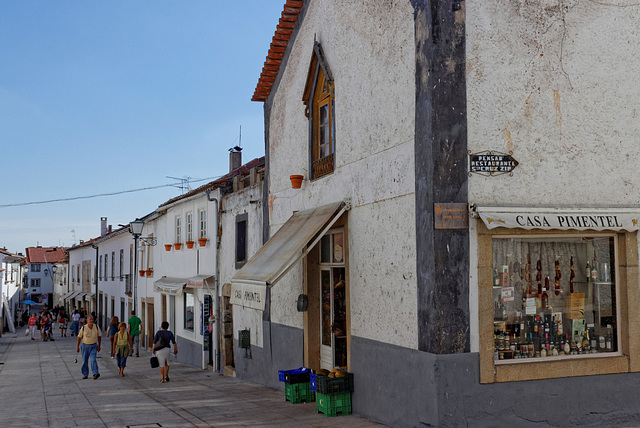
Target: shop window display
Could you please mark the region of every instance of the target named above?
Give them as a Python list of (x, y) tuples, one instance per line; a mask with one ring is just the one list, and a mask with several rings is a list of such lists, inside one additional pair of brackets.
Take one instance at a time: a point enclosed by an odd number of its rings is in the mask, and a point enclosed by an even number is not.
[(494, 313), (494, 358), (497, 362), (509, 363), (531, 358), (553, 360), (579, 355), (586, 355), (618, 352), (617, 336), (615, 251), (616, 245), (614, 235), (599, 236), (493, 237), (493, 291)]

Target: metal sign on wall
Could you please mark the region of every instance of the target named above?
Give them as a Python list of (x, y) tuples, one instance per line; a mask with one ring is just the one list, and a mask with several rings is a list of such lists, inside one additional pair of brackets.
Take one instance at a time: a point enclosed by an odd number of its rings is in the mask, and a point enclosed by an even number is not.
[(482, 151), (484, 152), (474, 153), (469, 152), (469, 174), (474, 173), (487, 176), (493, 176), (505, 174), (513, 175), (513, 171), (520, 163), (512, 157), (512, 152), (506, 153), (491, 151)]
[(434, 206), (434, 229), (467, 229), (469, 224), (469, 213), (467, 203), (436, 203)]

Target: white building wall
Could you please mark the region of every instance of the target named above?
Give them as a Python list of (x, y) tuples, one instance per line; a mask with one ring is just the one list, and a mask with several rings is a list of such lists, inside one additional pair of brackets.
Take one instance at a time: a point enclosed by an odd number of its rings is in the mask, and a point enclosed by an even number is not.
[[(328, 1), (310, 3), (299, 32), (290, 44), (291, 50), (279, 84), (274, 90), (273, 103), (269, 118), (270, 182), (271, 235), (289, 218), (294, 210), (302, 210), (350, 198), (354, 207), (349, 213), (349, 252), (352, 335), (412, 348), (417, 348), (417, 305), (415, 269), (415, 182), (414, 178), (415, 54), (413, 8), (408, 1), (371, 2), (365, 7), (356, 2)], [(309, 124), (301, 98), (305, 85), (315, 38), (321, 43), (335, 82), (336, 140), (336, 167), (334, 173), (313, 182), (305, 180), (301, 189), (291, 189), (289, 174), (301, 174), (309, 178)], [(302, 329), (303, 317), (296, 309), (295, 298), (302, 290), (302, 267), (300, 263), (272, 289), (271, 314), (273, 322)]]
[[(236, 220), (238, 215), (247, 213), (247, 260), (262, 247), (263, 220), (262, 189), (263, 183), (261, 182), (255, 185), (222, 197), (222, 209), (224, 213), (221, 217), (220, 270), (220, 284), (230, 284), (230, 280), (237, 271), (235, 259), (236, 239)], [(263, 347), (263, 312), (234, 304), (233, 311), (233, 333), (237, 341), (239, 330), (250, 329), (252, 346)]]
[[(637, 71), (640, 64), (640, 33), (636, 30), (640, 17), (640, 8), (627, 1), (607, 2), (553, 2), (545, 0), (506, 2), (498, 0), (467, 0), (466, 5), (466, 27), (468, 127), (468, 147), (471, 152), (490, 150), (511, 153), (520, 164), (511, 176), (487, 177), (472, 175), (469, 179), (469, 200), (473, 204), (493, 206), (570, 207), (637, 207), (640, 203), (636, 190), (640, 182), (640, 171), (636, 166), (640, 150), (636, 140), (640, 130), (638, 119), (640, 87), (637, 83)], [(472, 351), (478, 351), (476, 254), (472, 254), (470, 294)], [(471, 226), (471, 249), (477, 248), (476, 234)]]
[[(132, 307), (128, 305), (130, 297), (125, 294), (127, 275), (134, 271), (130, 267), (131, 260), (130, 255), (133, 242), (132, 236), (127, 230), (121, 231), (117, 231), (103, 241), (100, 241), (98, 245), (98, 259), (102, 261), (101, 266), (98, 266), (98, 294), (102, 293), (101, 316), (104, 322), (107, 326), (113, 316), (117, 316), (120, 322), (127, 322)], [(121, 312), (121, 303), (123, 298), (125, 302), (125, 315), (123, 320)], [(122, 269), (120, 265), (120, 251), (123, 250), (123, 258)], [(105, 255), (108, 255), (108, 260), (106, 272), (105, 271)], [(92, 292), (96, 293), (95, 280), (93, 284)], [(112, 257), (115, 264), (112, 265)]]

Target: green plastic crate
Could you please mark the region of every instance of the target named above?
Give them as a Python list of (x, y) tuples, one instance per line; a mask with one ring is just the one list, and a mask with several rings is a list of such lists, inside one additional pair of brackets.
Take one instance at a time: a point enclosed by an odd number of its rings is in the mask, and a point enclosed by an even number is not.
[(328, 417), (344, 415), (351, 415), (351, 392), (341, 392), (343, 393), (327, 394), (317, 393), (317, 411), (323, 413)]
[(310, 403), (315, 401), (316, 397), (315, 392), (311, 391), (309, 382), (299, 383), (291, 384), (285, 383), (285, 399), (293, 404), (306, 403)]

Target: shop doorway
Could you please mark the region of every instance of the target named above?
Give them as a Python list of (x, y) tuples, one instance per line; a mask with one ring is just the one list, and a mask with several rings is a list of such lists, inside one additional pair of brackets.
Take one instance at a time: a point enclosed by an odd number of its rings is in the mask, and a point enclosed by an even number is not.
[(154, 304), (150, 302), (147, 305), (147, 312), (148, 312), (146, 329), (147, 333), (147, 348), (151, 348), (153, 344), (153, 339), (155, 331), (154, 324), (154, 318), (155, 320), (154, 311)]
[(348, 300), (345, 255), (344, 228), (330, 230), (321, 240), (319, 247), (319, 252), (313, 252), (319, 260), (316, 273), (317, 277), (319, 306), (318, 310), (319, 324), (319, 367), (330, 370), (337, 367), (348, 368)]

